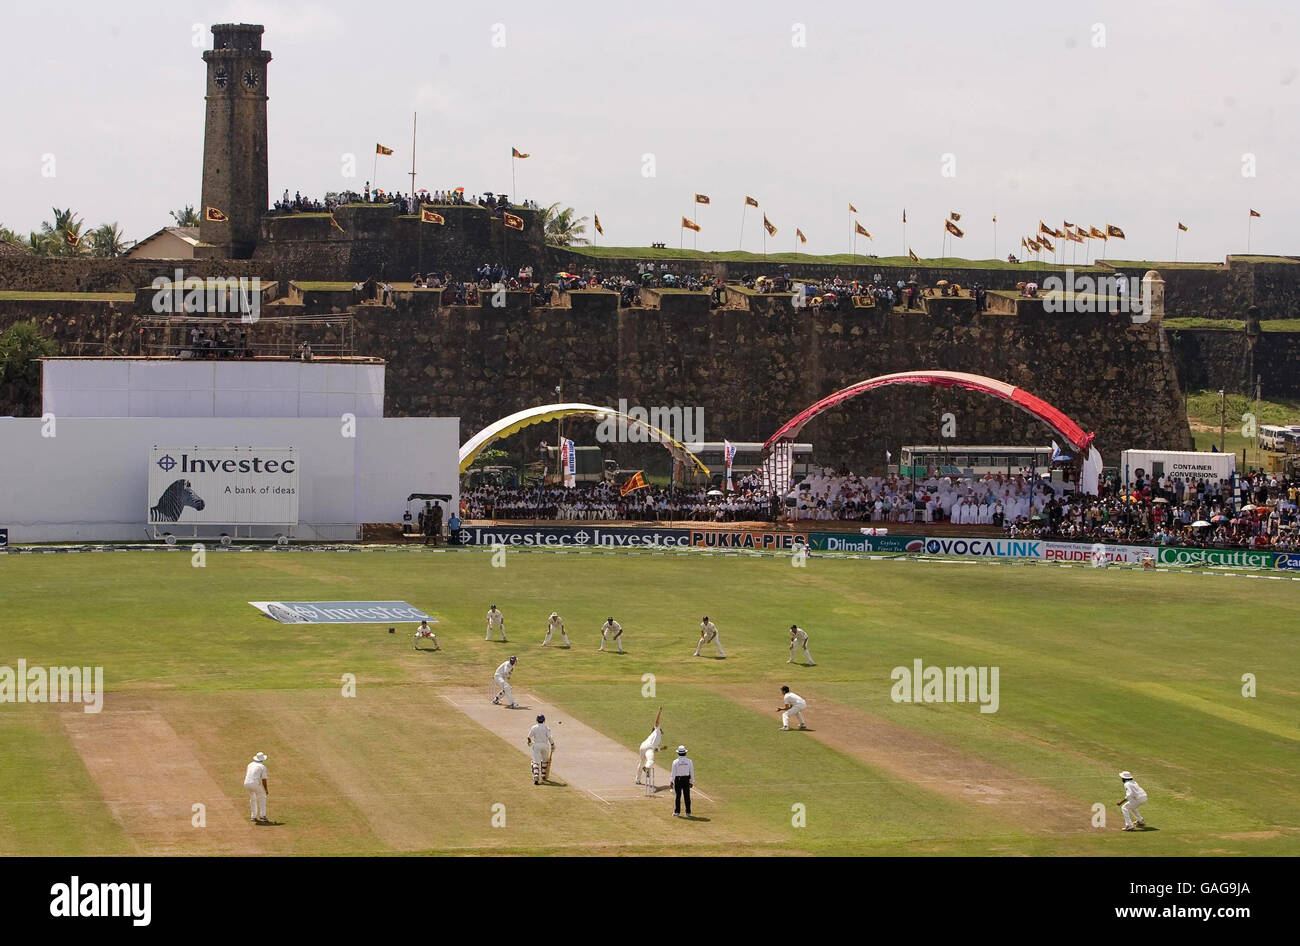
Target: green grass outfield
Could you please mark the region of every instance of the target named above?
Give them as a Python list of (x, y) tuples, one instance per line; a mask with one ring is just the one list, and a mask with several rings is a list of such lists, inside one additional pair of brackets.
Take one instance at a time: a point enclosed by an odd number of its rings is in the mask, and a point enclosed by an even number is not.
[[(0, 703), (0, 854), (263, 853), (311, 854), (434, 853), (1300, 855), (1300, 807), (1294, 781), (1300, 749), (1300, 584), (1236, 576), (1032, 566), (815, 558), (795, 569), (788, 557), (512, 552), (495, 568), (489, 551), (209, 551), (202, 569), (178, 550), (0, 556), (0, 595), (6, 606), (0, 665), (103, 665), (107, 692), (102, 715), (51, 704)], [(513, 682), (625, 747), (629, 761), (661, 703), (668, 742), (689, 744), (702, 791), (695, 823), (671, 819), (665, 796), (606, 804), (574, 788), (533, 788), (523, 754), (440, 697), (453, 686), (488, 690), (492, 669), (512, 651), (521, 657)], [(408, 624), (391, 636), (382, 625), (282, 626), (262, 617), (247, 600), (406, 600), (437, 616), (441, 653), (414, 653)], [(999, 667), (999, 710), (982, 715), (974, 704), (893, 703), (891, 670), (920, 658), (926, 665)], [(270, 755), (272, 828), (249, 826), (242, 768), (259, 748)], [(1132, 769), (1150, 795), (1146, 833), (1122, 834), (1117, 771)], [(811, 733), (779, 733), (776, 707), (782, 682), (808, 698)], [(729, 660), (692, 659), (701, 614), (718, 623)], [(787, 627), (795, 621), (808, 630), (817, 667), (787, 666)], [(596, 653), (599, 624), (611, 613), (625, 626), (626, 657)], [(539, 649), (545, 618), (553, 608), (564, 616), (574, 650)], [(511, 643), (484, 643), (483, 614), (493, 601), (505, 612)], [(192, 827), (190, 802), (206, 805), (207, 826)], [(1090, 827), (1095, 802), (1106, 806), (1106, 828)], [(1241, 695), (1246, 672), (1258, 677), (1256, 698)], [(341, 695), (343, 674), (356, 675), (356, 697)], [(496, 803), (509, 814), (505, 828), (490, 823)], [(806, 806), (806, 827), (791, 825), (796, 804)], [(645, 674), (654, 674), (657, 693), (644, 697)], [(562, 767), (565, 729), (555, 727)], [(520, 743), (533, 719), (518, 719)]]

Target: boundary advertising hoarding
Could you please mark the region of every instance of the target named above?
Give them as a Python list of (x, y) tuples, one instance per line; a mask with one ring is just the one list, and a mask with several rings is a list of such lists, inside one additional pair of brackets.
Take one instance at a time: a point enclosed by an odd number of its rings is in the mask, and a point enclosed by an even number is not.
[(760, 550), (793, 550), (797, 544), (809, 548), (809, 533), (784, 531), (693, 529), (690, 533), (690, 546), (696, 547), (730, 549), (728, 548)]
[(146, 521), (157, 528), (172, 524), (245, 525), (298, 525), (299, 474), (297, 453), (293, 447), (154, 447), (150, 451)]
[(1156, 547), (1125, 545), (1094, 544), (1071, 542), (1044, 542), (1042, 558), (1049, 561), (1066, 562), (1093, 563), (1099, 555), (1101, 560), (1108, 563), (1139, 564), (1148, 556), (1155, 558)]
[(687, 548), (690, 543), (690, 530), (663, 528), (614, 528), (571, 526), (463, 526), (460, 532), (460, 545), (495, 545), (559, 548), (600, 547), (604, 548), (649, 547)]

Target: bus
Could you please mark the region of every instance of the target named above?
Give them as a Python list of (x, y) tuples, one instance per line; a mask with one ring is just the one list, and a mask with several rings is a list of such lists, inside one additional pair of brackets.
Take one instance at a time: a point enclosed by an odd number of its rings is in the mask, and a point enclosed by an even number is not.
[(998, 473), (1017, 473), (1026, 469), (1041, 470), (1051, 469), (1054, 453), (1051, 447), (991, 445), (909, 445), (901, 448), (900, 476), (924, 476), (930, 471), (949, 476), (979, 476)]

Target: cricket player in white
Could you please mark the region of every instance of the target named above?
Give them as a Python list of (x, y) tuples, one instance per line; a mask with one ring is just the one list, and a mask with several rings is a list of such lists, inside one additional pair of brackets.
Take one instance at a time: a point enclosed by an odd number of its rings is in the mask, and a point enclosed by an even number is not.
[(716, 645), (719, 657), (725, 658), (726, 654), (721, 644), (718, 630), (715, 624), (709, 620), (708, 616), (703, 616), (700, 628), (700, 639), (694, 654), (695, 658), (701, 656), (701, 650), (704, 645), (711, 642)]
[(424, 639), (432, 640), (434, 646), (432, 649), (436, 651), (441, 649), (435, 634), (429, 624), (427, 620), (423, 620), (415, 632), (413, 644), (414, 649), (420, 649), (419, 642)]
[(509, 682), (510, 676), (517, 662), (517, 657), (512, 655), (497, 668), (494, 674), (494, 680), (499, 689), (492, 701), (494, 705), (499, 705), (502, 696), (504, 695), (508, 702), (509, 708), (516, 708)]
[(792, 624), (790, 630), (790, 642), (789, 657), (786, 663), (793, 663), (795, 651), (797, 647), (801, 647), (808, 666), (816, 666), (812, 658), (808, 648), (808, 639), (809, 635), (801, 628)]
[(798, 695), (790, 691), (789, 686), (782, 686), (781, 690), (783, 694), (783, 704), (776, 709), (782, 713), (782, 726), (780, 731), (788, 731), (791, 719), (797, 719), (800, 730), (807, 730), (803, 717), (803, 712), (807, 707), (806, 701)]
[(1141, 806), (1147, 802), (1147, 794), (1135, 780), (1130, 771), (1124, 771), (1118, 774), (1124, 784), (1125, 792), (1125, 798), (1117, 803), (1121, 808), (1125, 823), (1124, 831), (1132, 831), (1139, 827), (1144, 827), (1145, 823), (1139, 810)]
[(487, 632), (484, 640), (491, 640), (493, 630), (499, 630), (503, 642), (507, 641), (506, 634), (504, 628), (504, 621), (503, 614), (498, 610), (496, 605), (492, 604), (487, 614)]
[(605, 650), (605, 641), (611, 639), (617, 643), (619, 653), (624, 653), (621, 641), (621, 637), (623, 630), (621, 626), (610, 616), (601, 629), (601, 644), (598, 650), (602, 652)]
[(552, 638), (553, 633), (558, 631), (566, 647), (571, 647), (571, 643), (567, 637), (562, 619), (557, 612), (552, 612), (549, 619), (544, 640), (541, 646), (548, 646)]
[(533, 760), (532, 765), (533, 782), (536, 786), (543, 780), (549, 781), (549, 770), (551, 759), (555, 746), (551, 731), (545, 724), (545, 716), (539, 714), (536, 718), (536, 723), (528, 732), (527, 743), (531, 748)]
[(251, 813), (251, 820), (256, 823), (267, 822), (266, 806), (269, 789), (267, 781), (268, 775), (265, 763), (267, 756), (262, 752), (257, 752), (247, 767), (244, 782), (244, 787), (249, 793)]
[(651, 734), (639, 746), (639, 761), (635, 784), (641, 785), (644, 775), (648, 795), (654, 784), (654, 769), (655, 753), (663, 748), (663, 735), (660, 722), (662, 706), (657, 713)]

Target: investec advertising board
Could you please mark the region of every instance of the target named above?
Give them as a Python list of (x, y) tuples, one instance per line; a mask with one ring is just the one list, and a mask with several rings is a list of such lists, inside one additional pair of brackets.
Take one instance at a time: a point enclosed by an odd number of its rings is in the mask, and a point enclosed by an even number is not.
[(466, 545), (495, 545), (558, 548), (688, 547), (690, 543), (690, 531), (685, 529), (627, 528), (612, 529), (597, 527), (554, 526), (550, 527), (468, 526), (460, 531), (460, 543)]
[(292, 448), (232, 447), (227, 448), (165, 447), (151, 448), (149, 464), (147, 521), (152, 524), (298, 525), (299, 472), (297, 452)]

